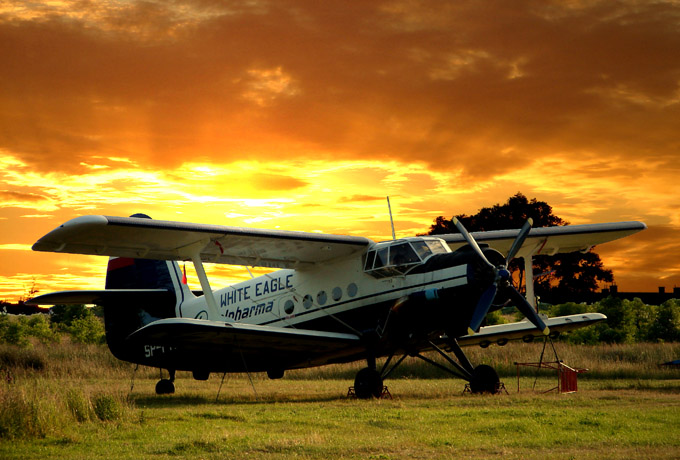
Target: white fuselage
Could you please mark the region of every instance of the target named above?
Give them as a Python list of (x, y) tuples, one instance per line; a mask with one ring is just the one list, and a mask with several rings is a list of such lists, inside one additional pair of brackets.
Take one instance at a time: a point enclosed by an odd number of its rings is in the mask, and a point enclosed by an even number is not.
[[(281, 270), (214, 291), (219, 317), (209, 319), (204, 296), (186, 299), (177, 306), (177, 316), (181, 317), (284, 327), (304, 327), (303, 323), (326, 317), (331, 318), (342, 324), (337, 315), (376, 304), (394, 301), (415, 292), (456, 287), (467, 284), (466, 264), (423, 273), (377, 278), (364, 272), (361, 258), (354, 257), (312, 270)], [(346, 332), (351, 332), (351, 326), (344, 324)]]

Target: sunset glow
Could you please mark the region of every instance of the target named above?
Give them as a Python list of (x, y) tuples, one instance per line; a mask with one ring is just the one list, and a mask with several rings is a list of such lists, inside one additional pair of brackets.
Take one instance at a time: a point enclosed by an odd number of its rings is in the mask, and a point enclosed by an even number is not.
[[(0, 300), (17, 301), (34, 285), (40, 291), (103, 288), (106, 260), (99, 257), (35, 253), (29, 248), (41, 236), (65, 221), (83, 214), (129, 215), (142, 212), (156, 219), (359, 235), (379, 240), (392, 237), (385, 198), (390, 195), (398, 237), (426, 232), (437, 215), (469, 214), (519, 193), (548, 202), (556, 215), (573, 224), (633, 220), (645, 221), (650, 229), (632, 237), (596, 248), (622, 291), (648, 291), (680, 285), (680, 7), (675, 0), (649, 2), (561, 1), (389, 1), (336, 3), (300, 1), (71, 1), (0, 2), (0, 230)], [(244, 267), (209, 266), (213, 287), (250, 276)], [(191, 287), (199, 286), (187, 263)]]

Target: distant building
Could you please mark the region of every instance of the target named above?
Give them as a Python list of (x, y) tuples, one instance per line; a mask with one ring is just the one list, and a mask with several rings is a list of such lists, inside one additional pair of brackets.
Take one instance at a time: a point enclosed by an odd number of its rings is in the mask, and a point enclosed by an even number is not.
[(24, 301), (20, 301), (16, 304), (12, 304), (4, 301), (0, 301), (0, 314), (28, 315), (40, 313), (49, 313), (49, 309), (36, 306), (32, 305), (26, 305)]
[(610, 296), (628, 300), (633, 300), (634, 298), (638, 298), (647, 305), (660, 305), (670, 299), (680, 299), (680, 287), (674, 287), (672, 292), (666, 292), (665, 287), (661, 286), (659, 287), (657, 292), (619, 292), (617, 285), (612, 285), (610, 288), (602, 290), (599, 294), (600, 299)]
[(555, 305), (571, 302), (592, 304), (610, 296), (616, 297), (621, 299), (632, 300), (635, 298), (641, 299), (645, 304), (652, 305), (660, 305), (666, 301), (675, 298), (680, 300), (680, 287), (674, 287), (672, 292), (667, 292), (665, 287), (659, 287), (657, 292), (619, 292), (617, 285), (613, 285), (608, 288), (601, 289), (601, 292), (585, 293), (577, 295), (561, 295), (557, 293), (549, 293), (539, 296), (540, 302)]

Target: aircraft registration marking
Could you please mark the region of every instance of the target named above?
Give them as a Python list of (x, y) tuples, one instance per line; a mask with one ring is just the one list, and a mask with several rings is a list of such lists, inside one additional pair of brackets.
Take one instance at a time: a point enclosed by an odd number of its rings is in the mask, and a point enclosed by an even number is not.
[(154, 357), (154, 354), (166, 354), (166, 348), (168, 353), (174, 350), (174, 347), (169, 347), (154, 345), (144, 345), (144, 352), (146, 358), (150, 358)]

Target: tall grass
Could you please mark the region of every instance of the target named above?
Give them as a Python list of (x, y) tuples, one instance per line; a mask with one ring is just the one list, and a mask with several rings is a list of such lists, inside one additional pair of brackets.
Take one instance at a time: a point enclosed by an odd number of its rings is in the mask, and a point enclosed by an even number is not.
[[(581, 378), (602, 379), (622, 378), (633, 379), (672, 379), (680, 377), (679, 369), (658, 366), (663, 363), (680, 358), (680, 343), (666, 343), (575, 345), (559, 342), (554, 344), (554, 349), (548, 344), (545, 348), (543, 362), (560, 360), (574, 368), (589, 369)], [(464, 350), (473, 365), (488, 364), (494, 367), (502, 378), (515, 376), (517, 372), (516, 363), (534, 363), (539, 361), (543, 348), (543, 342), (530, 344), (520, 343), (510, 343), (503, 347), (493, 345), (488, 348), (471, 347)], [(305, 379), (353, 379), (357, 371), (366, 365), (361, 362), (292, 371), (287, 373), (288, 378)], [(449, 374), (428, 364), (416, 357), (409, 357), (391, 374), (391, 378), (446, 378)], [(428, 357), (445, 365), (445, 360), (435, 353), (429, 353)], [(381, 359), (379, 366), (385, 361)]]
[[(114, 358), (105, 345), (87, 345), (64, 340), (60, 343), (46, 345), (38, 343), (28, 349), (0, 343), (0, 383), (17, 379), (131, 379), (133, 375), (135, 379), (157, 379), (159, 370), (142, 366), (135, 372), (135, 366)], [(678, 369), (659, 366), (665, 362), (680, 358), (680, 343), (657, 343), (580, 345), (558, 342), (553, 345), (558, 358), (550, 345), (545, 347), (544, 361), (561, 360), (572, 367), (589, 369), (586, 378), (604, 378), (661, 379), (678, 377)], [(464, 349), (473, 365), (484, 364), (492, 365), (502, 377), (516, 374), (515, 362), (538, 362), (543, 349), (543, 343), (510, 343), (503, 347), (493, 345), (488, 348), (470, 347)], [(366, 365), (362, 362), (288, 371), (285, 377), (296, 379), (344, 379), (353, 380), (357, 371)], [(441, 378), (449, 375), (415, 357), (408, 357), (390, 377), (394, 378)], [(427, 356), (443, 364), (445, 360), (435, 353), (431, 353)], [(192, 378), (189, 372), (178, 372), (178, 378)]]
[(60, 427), (69, 426), (74, 423), (93, 423), (124, 421), (134, 416), (134, 403), (124, 394), (103, 388), (95, 390), (83, 389), (78, 381), (70, 383), (38, 378), (31, 380), (2, 385), (0, 389), (0, 438), (41, 438), (60, 431)]
[[(143, 417), (136, 408), (127, 385), (133, 376), (134, 365), (116, 360), (105, 345), (90, 345), (75, 343), (65, 340), (58, 344), (35, 343), (29, 348), (20, 348), (9, 345), (0, 345), (0, 439), (25, 438), (39, 438), (60, 433), (61, 428), (78, 424), (98, 425), (102, 424), (139, 422)], [(559, 358), (572, 367), (590, 369), (579, 379), (630, 379), (642, 381), (653, 379), (680, 379), (680, 369), (660, 367), (660, 364), (680, 357), (680, 343), (579, 346), (556, 342), (555, 347)], [(486, 349), (472, 347), (465, 350), (472, 363), (493, 365), (503, 379), (514, 377), (517, 371), (516, 362), (538, 362), (543, 344), (510, 343), (504, 347), (492, 346)], [(366, 365), (362, 362), (286, 372), (287, 380), (344, 380), (351, 384), (358, 370)], [(391, 379), (433, 379), (448, 378), (447, 374), (416, 358), (410, 357), (392, 374)], [(151, 380), (145, 384), (151, 399), (156, 398), (151, 389), (158, 378), (158, 369), (140, 368), (134, 375), (136, 381)], [(545, 351), (544, 361), (555, 361), (555, 355), (549, 345)], [(178, 379), (191, 379), (191, 373), (178, 371)], [(431, 353), (430, 358), (443, 362), (443, 358)], [(246, 377), (237, 375), (230, 378), (247, 381)], [(189, 382), (179, 385), (190, 387)]]

